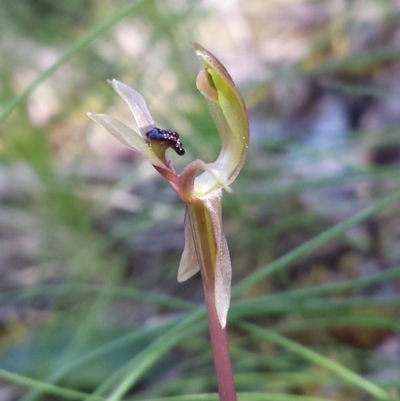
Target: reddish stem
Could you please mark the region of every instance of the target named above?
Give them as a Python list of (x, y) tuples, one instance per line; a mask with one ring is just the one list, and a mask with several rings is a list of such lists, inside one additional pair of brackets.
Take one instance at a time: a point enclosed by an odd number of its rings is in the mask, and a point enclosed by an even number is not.
[(195, 204), (188, 204), (188, 210), (193, 237), (195, 247), (202, 277), (209, 325), (209, 329), (216, 377), (220, 401), (237, 401), (227, 336), (226, 329), (221, 327), (216, 308), (214, 267), (216, 264), (216, 257), (218, 250), (216, 242), (212, 219), (209, 212), (202, 202)]
[(221, 327), (215, 306), (215, 297), (214, 290), (209, 288), (204, 283), (204, 288), (206, 304), (208, 315), (209, 328), (216, 376), (220, 401), (237, 401), (235, 386), (233, 375), (226, 329)]

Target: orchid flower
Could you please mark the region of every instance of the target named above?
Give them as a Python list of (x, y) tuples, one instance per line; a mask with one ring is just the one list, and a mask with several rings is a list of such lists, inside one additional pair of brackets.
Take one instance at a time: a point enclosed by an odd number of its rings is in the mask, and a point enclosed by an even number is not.
[(129, 148), (142, 154), (169, 183), (172, 188), (186, 204), (184, 229), (185, 235), (185, 245), (178, 272), (178, 281), (183, 282), (201, 270), (205, 293), (211, 295), (221, 327), (225, 328), (230, 300), (232, 268), (227, 242), (223, 230), (221, 216), (221, 207), (222, 189), (229, 190), (229, 186), (241, 170), (247, 151), (249, 134), (247, 116), (244, 103), (229, 74), (220, 62), (210, 53), (200, 45), (194, 44), (195, 50), (202, 64), (202, 69), (197, 76), (197, 88), (206, 97), (213, 118), (221, 138), (221, 150), (216, 162), (206, 163), (200, 160), (195, 160), (188, 164), (179, 175), (166, 157), (166, 149), (171, 148), (179, 154), (185, 153), (178, 134), (172, 131), (157, 128), (143, 98), (137, 91), (114, 79), (109, 83), (130, 109), (136, 122), (139, 133), (114, 118), (105, 114), (87, 113), (91, 119), (102, 126)]

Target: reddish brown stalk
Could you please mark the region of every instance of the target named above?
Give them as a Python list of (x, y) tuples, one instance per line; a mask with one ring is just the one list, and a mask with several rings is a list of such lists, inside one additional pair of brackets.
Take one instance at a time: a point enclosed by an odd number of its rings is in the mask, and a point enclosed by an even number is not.
[(226, 328), (221, 327), (217, 314), (215, 306), (215, 300), (214, 289), (208, 289), (203, 279), (205, 297), (208, 316), (209, 327), (214, 363), (216, 377), (220, 401), (235, 401), (237, 400), (234, 380), (227, 336)]

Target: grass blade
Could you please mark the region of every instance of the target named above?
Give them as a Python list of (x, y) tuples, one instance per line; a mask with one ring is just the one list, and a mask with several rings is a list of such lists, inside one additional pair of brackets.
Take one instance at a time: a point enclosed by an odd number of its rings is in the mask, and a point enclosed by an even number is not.
[(350, 370), (310, 349), (294, 342), (274, 332), (264, 328), (261, 328), (255, 325), (247, 323), (239, 323), (238, 326), (257, 337), (266, 339), (296, 354), (313, 363), (315, 363), (329, 370), (348, 382), (358, 387), (377, 399), (387, 401), (389, 400), (389, 394), (384, 390), (378, 386), (367, 380)]

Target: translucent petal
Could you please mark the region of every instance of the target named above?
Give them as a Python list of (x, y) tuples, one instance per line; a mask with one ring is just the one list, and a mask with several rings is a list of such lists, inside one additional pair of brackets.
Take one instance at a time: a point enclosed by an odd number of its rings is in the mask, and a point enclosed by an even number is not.
[(204, 196), (208, 193), (218, 189), (223, 188), (228, 192), (232, 192), (228, 185), (229, 172), (227, 170), (226, 166), (218, 162), (212, 163), (207, 163), (205, 168), (203, 168), (204, 172), (195, 179), (194, 186), (194, 194), (196, 197), (200, 197)]
[(188, 211), (186, 209), (185, 216), (184, 225), (185, 245), (178, 271), (178, 282), (182, 282), (187, 280), (199, 271), (199, 267), (196, 252), (190, 220), (188, 215)]
[(99, 114), (90, 112), (88, 115), (92, 120), (101, 125), (116, 138), (126, 146), (131, 149), (139, 152), (148, 159), (150, 163), (161, 168), (170, 170), (170, 168), (160, 160), (140, 134), (137, 133), (118, 120), (105, 114)]
[(222, 222), (222, 206), (221, 201), (222, 195), (222, 191), (218, 190), (201, 200), (208, 211), (212, 224), (214, 233), (214, 237), (217, 248), (214, 276), (215, 278), (215, 290), (216, 308), (219, 320), (222, 327), (225, 327), (227, 319), (227, 315), (230, 303), (231, 287), (232, 271), (231, 260), (227, 243), (223, 229)]
[(228, 245), (224, 234), (223, 234), (218, 245), (218, 249), (215, 273), (215, 290), (216, 308), (220, 323), (223, 328), (226, 326), (228, 312), (230, 304), (231, 289), (232, 271)]
[(108, 81), (113, 88), (122, 99), (123, 99), (130, 109), (133, 115), (139, 130), (139, 131), (143, 137), (147, 131), (156, 126), (145, 101), (141, 94), (132, 88), (114, 79), (112, 81)]
[(179, 195), (185, 203), (197, 202), (199, 197), (206, 195), (209, 192), (210, 186), (209, 184), (203, 188), (198, 183), (196, 177), (198, 170), (203, 170), (209, 175), (210, 179), (215, 185), (215, 189), (224, 188), (227, 192), (231, 192), (230, 188), (225, 184), (226, 178), (223, 171), (221, 171), (216, 163), (205, 163), (201, 160), (197, 159), (186, 166), (179, 176)]

